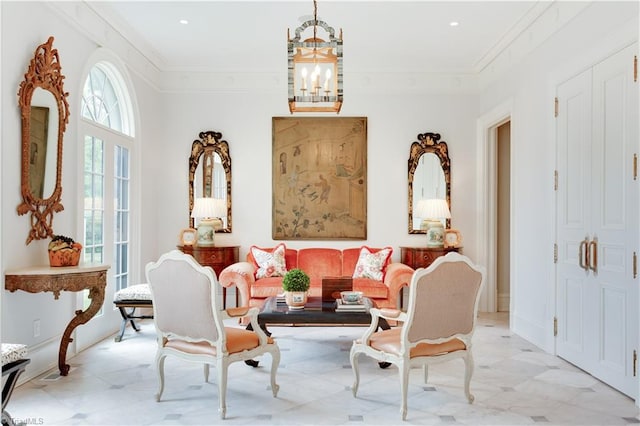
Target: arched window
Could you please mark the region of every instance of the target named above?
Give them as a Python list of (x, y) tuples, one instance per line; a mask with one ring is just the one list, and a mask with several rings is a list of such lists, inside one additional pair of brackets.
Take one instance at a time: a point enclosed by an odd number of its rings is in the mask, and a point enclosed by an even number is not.
[(122, 75), (111, 62), (101, 61), (94, 64), (89, 71), (83, 87), (81, 106), (81, 134), (84, 154), (83, 183), (84, 261), (89, 262), (107, 263), (111, 265), (111, 273), (115, 280), (115, 287), (108, 291), (105, 300), (109, 300), (110, 294), (128, 286), (131, 280), (131, 242), (130, 238), (132, 226), (131, 204), (132, 172), (132, 155), (135, 145), (135, 129), (132, 102)]

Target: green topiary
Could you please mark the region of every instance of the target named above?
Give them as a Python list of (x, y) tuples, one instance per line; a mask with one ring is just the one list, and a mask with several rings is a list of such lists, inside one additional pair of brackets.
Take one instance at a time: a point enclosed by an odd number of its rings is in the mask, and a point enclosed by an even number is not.
[(310, 278), (305, 272), (300, 269), (290, 269), (284, 276), (282, 284), (284, 291), (291, 292), (304, 292), (308, 290), (310, 286)]

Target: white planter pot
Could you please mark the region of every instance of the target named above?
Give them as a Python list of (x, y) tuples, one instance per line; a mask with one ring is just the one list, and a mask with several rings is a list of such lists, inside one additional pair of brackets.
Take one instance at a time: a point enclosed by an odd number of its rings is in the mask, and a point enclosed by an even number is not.
[(303, 292), (285, 292), (285, 299), (286, 303), (290, 309), (303, 309), (307, 301), (307, 291)]

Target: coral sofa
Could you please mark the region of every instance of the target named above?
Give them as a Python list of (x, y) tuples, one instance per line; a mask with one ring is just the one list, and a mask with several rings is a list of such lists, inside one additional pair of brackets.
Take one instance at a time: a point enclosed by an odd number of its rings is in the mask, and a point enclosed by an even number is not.
[(301, 269), (309, 275), (311, 280), (309, 295), (320, 297), (322, 292), (322, 277), (337, 277), (346, 276), (353, 277), (353, 290), (362, 291), (365, 297), (370, 297), (379, 308), (389, 307), (393, 309), (397, 307), (401, 287), (409, 285), (414, 269), (404, 264), (391, 262), (391, 247), (380, 249), (364, 247), (341, 249), (329, 248), (314, 248), (290, 249), (280, 244), (272, 248), (251, 247), (246, 262), (239, 262), (229, 266), (220, 273), (219, 280), (223, 287), (236, 286), (240, 294), (240, 306), (261, 306), (268, 297), (276, 296), (282, 293), (282, 275), (288, 270), (296, 268)]

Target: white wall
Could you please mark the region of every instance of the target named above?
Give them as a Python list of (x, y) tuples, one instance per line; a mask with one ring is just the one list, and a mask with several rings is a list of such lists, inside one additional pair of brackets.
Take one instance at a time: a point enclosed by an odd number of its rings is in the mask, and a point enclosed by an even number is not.
[[(0, 90), (2, 107), (1, 126), (1, 176), (2, 212), (0, 229), (2, 258), (0, 264), (2, 271), (1, 284), (4, 289), (4, 271), (30, 266), (48, 264), (47, 251), (48, 240), (36, 240), (25, 246), (30, 224), (28, 216), (18, 216), (15, 209), (22, 201), (20, 192), (21, 124), (17, 93), (37, 46), (47, 41), (49, 35), (54, 37), (53, 47), (58, 49), (65, 90), (69, 92), (70, 117), (64, 137), (63, 155), (62, 196), (63, 211), (54, 215), (53, 228), (55, 233), (73, 236), (80, 241), (84, 239), (76, 233), (82, 227), (79, 191), (82, 180), (79, 168), (81, 140), (78, 133), (79, 105), (83, 83), (82, 78), (88, 58), (99, 47), (43, 5), (36, 6), (29, 2), (0, 2), (1, 14), (0, 36), (2, 73)], [(57, 359), (60, 337), (78, 307), (76, 294), (63, 292), (56, 301), (51, 293), (30, 294), (20, 291), (10, 293), (4, 290), (0, 292), (1, 313), (1, 341), (28, 344), (31, 362), (22, 380), (31, 377), (57, 365)], [(157, 145), (162, 132), (157, 123), (164, 123), (158, 101), (159, 94), (137, 75), (132, 76), (141, 115), (140, 133), (143, 152), (145, 144)], [(142, 238), (141, 253), (149, 253), (149, 247), (155, 245), (156, 223), (153, 215), (147, 215), (146, 210), (154, 211), (152, 200), (145, 192), (139, 204), (141, 216), (148, 216), (140, 231)], [(34, 338), (32, 324), (38, 318), (41, 324), (40, 337)], [(154, 177), (142, 174), (143, 185), (150, 185)], [(71, 344), (67, 355), (68, 359), (75, 354), (75, 346)], [(105, 300), (105, 307), (111, 309), (111, 300)], [(114, 331), (120, 325), (114, 323)]]
[[(555, 169), (555, 125), (553, 114), (555, 87), (564, 80), (638, 39), (638, 2), (618, 3), (596, 2), (530, 55), (506, 76), (487, 88), (480, 96), (480, 116), (506, 101), (512, 104), (511, 142), (512, 210), (511, 286), (514, 309), (511, 313), (512, 328), (516, 332), (547, 351), (554, 352), (553, 319), (555, 312), (555, 268), (553, 262), (553, 247), (555, 235), (555, 194), (553, 188), (553, 173)], [(496, 261), (481, 251), (483, 262)]]
[[(165, 136), (168, 143), (159, 150), (164, 171), (153, 188), (154, 193), (163, 194), (158, 206), (159, 221), (167, 232), (159, 233), (158, 253), (176, 246), (178, 230), (188, 226), (188, 160), (191, 144), (202, 130), (222, 131), (223, 138), (229, 142), (232, 168), (233, 233), (215, 236), (218, 244), (240, 244), (243, 259), (250, 245), (273, 246), (271, 227), (271, 149), (272, 145), (271, 122), (273, 116), (289, 116), (285, 93), (267, 94), (188, 94), (165, 94), (165, 104), (172, 121)], [(429, 96), (425, 95), (399, 96), (386, 95), (378, 98), (366, 93), (347, 97), (340, 116), (363, 116), (368, 118), (368, 146), (367, 241), (284, 241), (290, 247), (320, 246), (351, 247), (367, 244), (373, 246), (394, 246), (394, 259), (399, 261), (399, 245), (425, 244), (424, 235), (408, 235), (407, 183), (409, 147), (419, 133), (430, 131), (439, 132), (449, 145), (452, 167), (453, 224), (470, 237), (475, 232), (473, 217), (475, 200), (472, 188), (474, 160), (473, 118), (477, 115), (474, 96)], [(473, 257), (473, 246), (467, 253)]]

